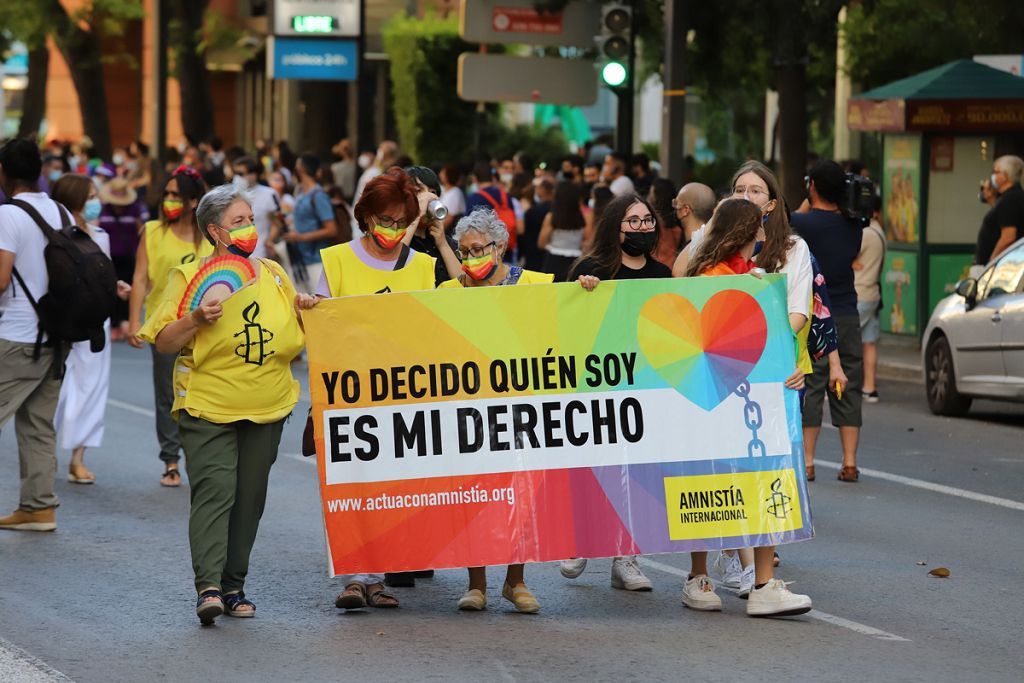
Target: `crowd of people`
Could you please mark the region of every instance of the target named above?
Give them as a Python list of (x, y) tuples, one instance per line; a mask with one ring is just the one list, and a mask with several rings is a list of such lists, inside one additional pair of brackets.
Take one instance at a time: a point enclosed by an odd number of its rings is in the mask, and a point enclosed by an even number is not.
[[(787, 208), (774, 172), (756, 160), (741, 164), (723, 193), (695, 181), (678, 188), (643, 155), (625, 157), (600, 144), (584, 154), (536, 164), (524, 155), (478, 162), (470, 170), (451, 163), (436, 169), (416, 165), (390, 140), (357, 157), (348, 140), (337, 143), (331, 164), (310, 153), (296, 155), (285, 143), (224, 151), (219, 141), (182, 145), (167, 166), (154, 162), (141, 142), (115, 152), (110, 162), (90, 159), (77, 145), (40, 148), (28, 140), (12, 140), (0, 149), (0, 179), (8, 204), (0, 207), (0, 288), (4, 309), (0, 322), (0, 426), (15, 417), (23, 482), (17, 510), (0, 520), (0, 529), (43, 531), (56, 529), (56, 444), (73, 451), (67, 477), (76, 484), (92, 484), (97, 477), (84, 466), (83, 451), (101, 445), (110, 363), (109, 345), (61, 344), (41, 308), (54, 274), (45, 226), (72, 225), (108, 256), (119, 299), (109, 322), (109, 341), (150, 347), (162, 487), (180, 487), (179, 461), (184, 454), (191, 494), (189, 533), (199, 617), (205, 624), (222, 614), (251, 618), (257, 608), (244, 594), (245, 578), (285, 420), (297, 403), (299, 390), (290, 365), (305, 348), (301, 314), (324, 298), (430, 289), (572, 282), (591, 292), (604, 280), (785, 273), (789, 319), (797, 346), (797, 364), (785, 385), (804, 394), (803, 418), (807, 479), (814, 481), (814, 453), (826, 397), (843, 446), (842, 481), (855, 483), (862, 400), (878, 400), (873, 374), (862, 365), (878, 336), (879, 276), (885, 245), (876, 216), (867, 228), (839, 210), (846, 174), (836, 162), (819, 161), (808, 171), (806, 205)], [(738, 589), (754, 616), (796, 615), (811, 609), (811, 598), (793, 593), (773, 573), (780, 559), (771, 546), (723, 552), (710, 567), (721, 585)], [(256, 284), (223, 301), (209, 298), (184, 315), (178, 308), (190, 280), (206, 263), (231, 254), (250, 264)], [(387, 588), (415, 583), (411, 574), (345, 576), (335, 603), (339, 609), (394, 608), (400, 602)], [(682, 602), (695, 610), (721, 610), (706, 552), (694, 552)], [(522, 564), (508, 567), (501, 595), (523, 613), (538, 612), (540, 603), (527, 586)], [(635, 557), (618, 557), (612, 562), (611, 585), (628, 591), (652, 589)], [(486, 608), (486, 568), (475, 567), (457, 608), (472, 611)], [(562, 561), (560, 572), (569, 579), (580, 576), (587, 559)]]

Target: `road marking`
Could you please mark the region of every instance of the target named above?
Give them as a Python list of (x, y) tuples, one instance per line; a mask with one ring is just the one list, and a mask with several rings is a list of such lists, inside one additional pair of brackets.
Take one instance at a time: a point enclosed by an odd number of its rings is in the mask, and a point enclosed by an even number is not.
[(49, 683), (55, 681), (72, 681), (69, 677), (29, 654), (8, 641), (0, 637), (0, 680), (17, 681), (24, 683)]
[[(1024, 512), (1024, 502), (1007, 499), (912, 478), (867, 468), (860, 468), (861, 474), (912, 487), (1003, 507)], [(124, 410), (152, 418), (155, 414), (153, 410), (141, 407), (113, 399), (108, 399), (108, 405)], [(816, 459), (815, 464), (838, 471), (842, 464), (826, 460)], [(311, 456), (307, 458), (300, 454), (287, 453), (283, 456), (309, 463), (315, 464), (316, 459)]]
[[(867, 468), (860, 468), (860, 474), (916, 488), (1007, 508), (1019, 511), (1024, 511), (1024, 502), (989, 495), (967, 490), (885, 472)], [(836, 470), (841, 469), (841, 463), (816, 459), (814, 464)]]
[[(813, 608), (806, 616), (877, 639), (895, 642), (913, 642), (908, 639), (858, 622), (853, 621)], [(638, 557), (641, 563), (659, 571), (685, 579), (689, 576), (688, 571), (644, 557)]]

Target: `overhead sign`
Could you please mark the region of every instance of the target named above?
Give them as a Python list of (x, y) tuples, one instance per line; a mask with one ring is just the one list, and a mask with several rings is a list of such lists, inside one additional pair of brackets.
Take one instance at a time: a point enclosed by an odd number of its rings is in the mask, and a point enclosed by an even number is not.
[(272, 16), (273, 34), (279, 36), (304, 36), (315, 35), (337, 37), (358, 37), (360, 33), (360, 0), (275, 0), (272, 4)]
[[(467, 567), (565, 559), (776, 545), (813, 537), (800, 442), (799, 396), (784, 386), (795, 361), (783, 276), (769, 275), (762, 279), (747, 276), (604, 282), (592, 293), (572, 283), (513, 287), (488, 287), (329, 299), (303, 314), (309, 353), (310, 393), (330, 574)], [(408, 344), (409, 330), (417, 330), (417, 344)]]
[(320, 38), (285, 38), (272, 36), (268, 39), (267, 58), (267, 73), (270, 78), (281, 80), (318, 80), (353, 81), (357, 79), (358, 50), (358, 41)]
[(469, 42), (507, 44), (512, 43), (523, 43), (542, 46), (593, 47), (595, 35), (600, 34), (600, 4), (583, 0), (571, 0), (561, 12), (538, 12), (534, 7), (534, 0), (473, 0), (461, 2), (460, 23), (460, 36)]
[(597, 83), (593, 62), (589, 60), (540, 57), (522, 57), (503, 55), (465, 53), (459, 56), (457, 89), (460, 99), (479, 102), (527, 102), (584, 106), (592, 105), (597, 100)]

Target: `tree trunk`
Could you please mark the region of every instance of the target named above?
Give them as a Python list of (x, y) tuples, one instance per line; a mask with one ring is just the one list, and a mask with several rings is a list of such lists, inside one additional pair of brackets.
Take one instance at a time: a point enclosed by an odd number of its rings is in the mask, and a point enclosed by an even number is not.
[(777, 14), (781, 19), (776, 36), (775, 73), (776, 87), (779, 97), (779, 132), (780, 178), (784, 197), (791, 210), (795, 210), (804, 199), (805, 192), (803, 179), (806, 173), (807, 150), (808, 144), (806, 109), (806, 61), (804, 35), (804, 24), (800, 2), (790, 1), (780, 3)]
[(91, 140), (94, 153), (101, 158), (108, 159), (111, 153), (111, 136), (103, 66), (101, 59), (100, 41), (95, 33), (83, 29), (80, 24), (71, 21), (60, 0), (49, 0), (46, 10), (55, 28), (53, 34), (59, 49), (68, 66), (79, 101), (84, 132)]
[(34, 137), (38, 135), (42, 120), (45, 114), (47, 80), (48, 82), (49, 50), (44, 40), (41, 46), (31, 49), (28, 54), (27, 86), (25, 91), (21, 117), (17, 134), (18, 137)]
[(199, 47), (204, 15), (210, 0), (178, 0), (172, 4), (175, 19), (180, 23), (176, 38), (176, 70), (180, 88), (182, 125), (185, 135), (195, 142), (211, 137), (215, 132), (212, 94), (205, 53)]

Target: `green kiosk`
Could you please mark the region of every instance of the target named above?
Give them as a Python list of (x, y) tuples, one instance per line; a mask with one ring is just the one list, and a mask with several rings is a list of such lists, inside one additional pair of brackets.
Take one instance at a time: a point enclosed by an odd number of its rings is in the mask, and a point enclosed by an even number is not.
[(977, 233), (988, 206), (978, 201), (979, 183), (990, 175), (993, 160), (1002, 154), (1024, 154), (1024, 79), (970, 60), (959, 60), (860, 94), (848, 100), (849, 129), (882, 134), (883, 164), (881, 184), (883, 222), (889, 243), (882, 273), (883, 309), (880, 322), (885, 332), (920, 337), (937, 302), (952, 292), (972, 264)]

